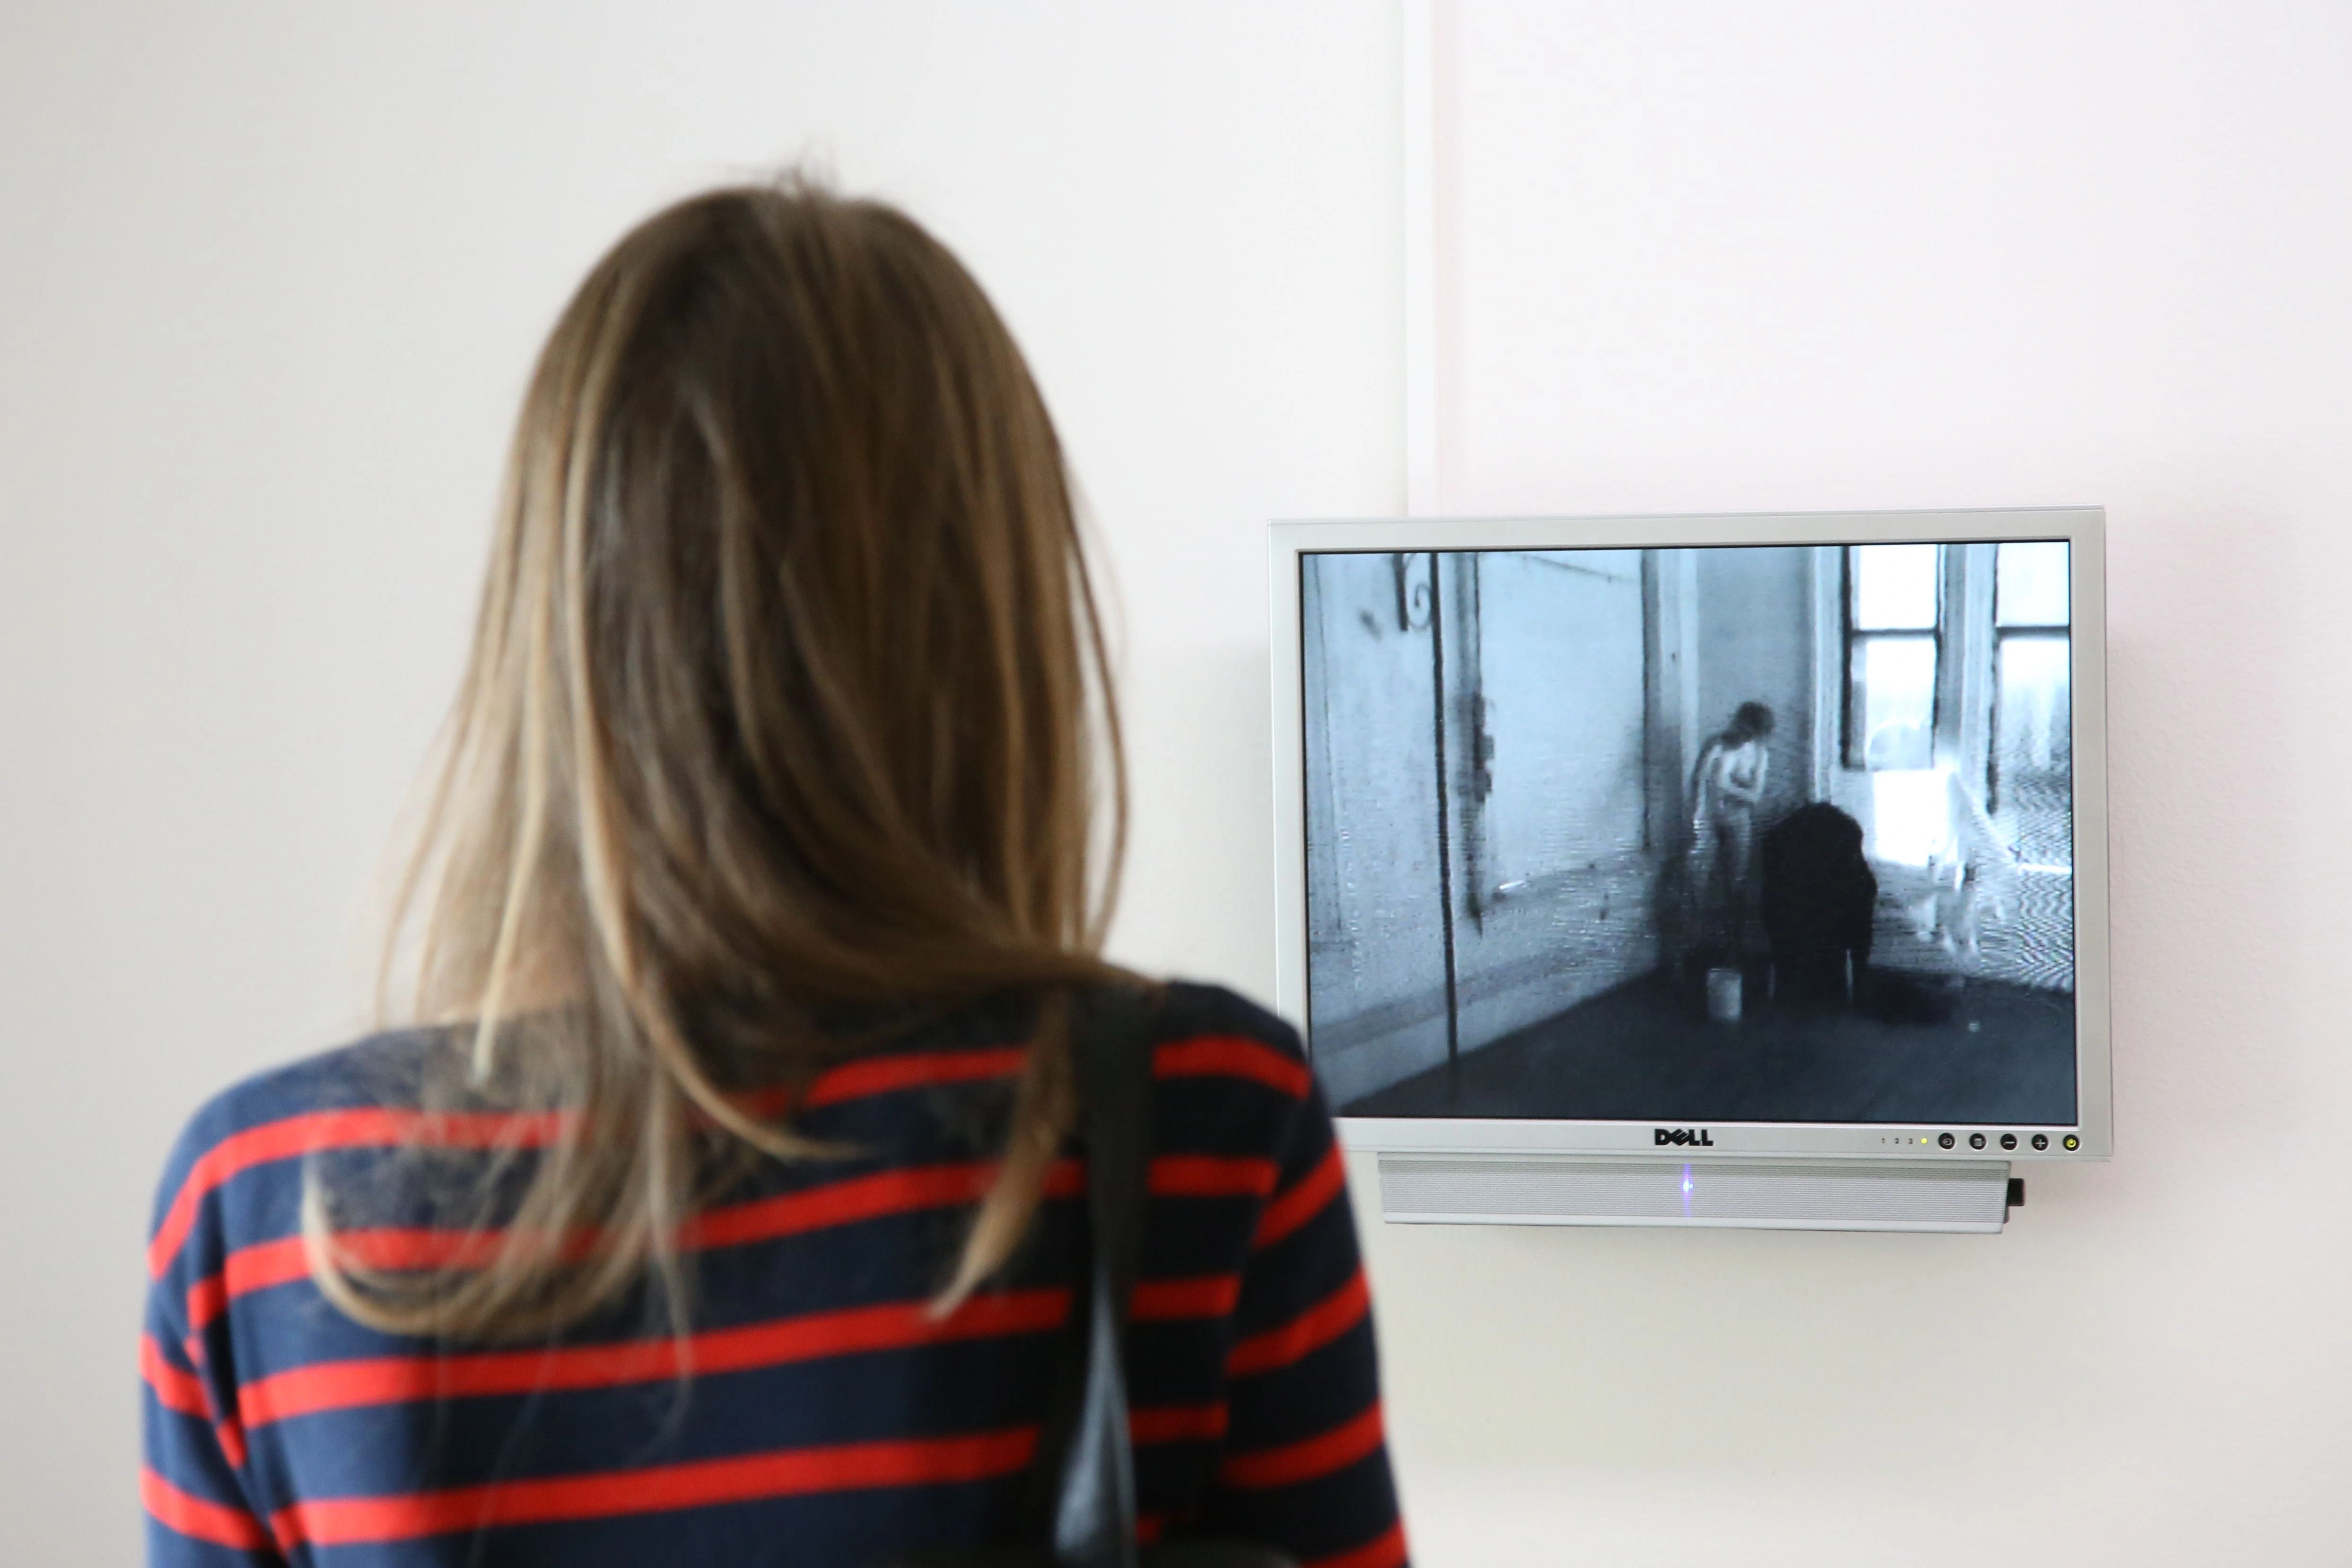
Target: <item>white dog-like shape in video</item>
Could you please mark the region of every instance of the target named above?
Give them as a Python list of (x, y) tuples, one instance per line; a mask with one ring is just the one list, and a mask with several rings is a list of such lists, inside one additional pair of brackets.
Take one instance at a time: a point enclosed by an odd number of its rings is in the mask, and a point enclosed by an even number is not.
[(1981, 958), (1981, 935), (1986, 925), (2016, 917), (2019, 889), (2019, 855), (1995, 826), (1980, 800), (1955, 774), (1947, 773), (1951, 836), (1948, 847), (1929, 858), (1927, 870), (1933, 890), (1909, 907), (1913, 928), (1920, 941), (1933, 942), (1952, 956), (1973, 963)]

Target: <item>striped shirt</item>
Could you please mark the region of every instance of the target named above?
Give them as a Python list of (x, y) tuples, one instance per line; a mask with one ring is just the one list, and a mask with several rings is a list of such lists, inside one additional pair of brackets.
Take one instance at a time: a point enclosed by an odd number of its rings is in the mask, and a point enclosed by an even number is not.
[[(1085, 1168), (1074, 1151), (1055, 1165), (1033, 1234), (1003, 1276), (943, 1320), (927, 1311), (992, 1171), (1022, 1053), (1018, 1026), (981, 1013), (829, 1069), (804, 1092), (794, 1126), (856, 1152), (836, 1162), (772, 1163), (699, 1212), (679, 1238), (694, 1271), (693, 1319), (684, 1344), (640, 1301), (529, 1346), (431, 1343), (377, 1333), (345, 1318), (310, 1283), (299, 1221), (305, 1167), (373, 1208), (343, 1231), (359, 1259), (394, 1269), (463, 1260), (466, 1233), (436, 1228), (368, 1167), (419, 1135), (419, 1114), (384, 1087), (415, 1079), (432, 1041), (388, 1035), (259, 1076), (200, 1111), (173, 1154), (157, 1198), (142, 1356), (149, 1562), (163, 1568), (290, 1563), (355, 1568), (515, 1564), (870, 1567), (900, 1552), (1017, 1540), (1030, 1461), (1085, 1268), (1079, 1217)], [(1139, 1502), (1146, 1535), (1223, 1534), (1279, 1546), (1318, 1568), (1401, 1568), (1406, 1554), (1383, 1438), (1370, 1307), (1331, 1121), (1291, 1029), (1221, 989), (1176, 984), (1156, 1019), (1150, 1195), (1127, 1356)], [(460, 1148), (549, 1136), (552, 1124), (509, 1115), (438, 1112), (424, 1137)]]

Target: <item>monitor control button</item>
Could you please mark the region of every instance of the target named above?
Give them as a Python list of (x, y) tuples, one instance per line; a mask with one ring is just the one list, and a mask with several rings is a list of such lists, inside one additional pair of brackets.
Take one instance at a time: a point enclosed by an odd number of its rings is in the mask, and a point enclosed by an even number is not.
[(1938, 1137), (1937, 1142), (1940, 1147), (1947, 1150), (1950, 1150), (1955, 1146), (1956, 1141), (1955, 1136), (1949, 1132), (1945, 1132)]
[(2036, 1151), (2044, 1151), (2048, 1148), (2049, 1141), (2047, 1135), (2042, 1133), (2036, 1133), (2032, 1136), (2031, 1142), (2032, 1148)]
[(1982, 1150), (1986, 1145), (1986, 1139), (1983, 1133), (1972, 1133), (1969, 1137), (1969, 1145), (1972, 1150)]
[(2079, 1136), (2073, 1134), (2066, 1134), (2062, 1141), (2063, 1148), (2070, 1152), (2078, 1150), (2082, 1144)]
[(2017, 1147), (2018, 1142), (2015, 1133), (2002, 1133), (2000, 1139), (2000, 1147), (2004, 1151), (2012, 1151)]

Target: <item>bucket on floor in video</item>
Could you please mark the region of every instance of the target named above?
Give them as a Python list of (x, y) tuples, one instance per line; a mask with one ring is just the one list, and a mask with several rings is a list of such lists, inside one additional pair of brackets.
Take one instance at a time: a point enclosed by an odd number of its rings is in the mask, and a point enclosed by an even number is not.
[(1738, 1022), (1742, 1015), (1743, 989), (1743, 973), (1736, 967), (1714, 967), (1706, 972), (1706, 992), (1707, 1012), (1710, 1020), (1720, 1023)]

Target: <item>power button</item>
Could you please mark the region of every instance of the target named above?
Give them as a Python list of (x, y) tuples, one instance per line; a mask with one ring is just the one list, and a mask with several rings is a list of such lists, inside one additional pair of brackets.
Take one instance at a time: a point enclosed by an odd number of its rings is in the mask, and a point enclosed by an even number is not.
[(2062, 1141), (2063, 1147), (2069, 1152), (2079, 1150), (2081, 1143), (2079, 1136), (2073, 1134), (2066, 1134)]

